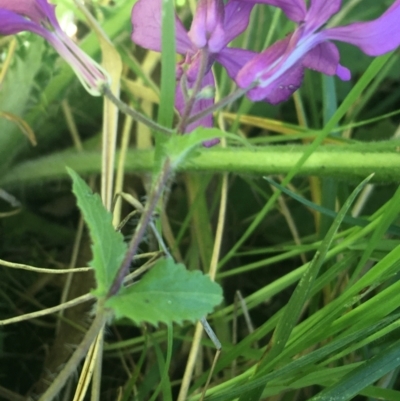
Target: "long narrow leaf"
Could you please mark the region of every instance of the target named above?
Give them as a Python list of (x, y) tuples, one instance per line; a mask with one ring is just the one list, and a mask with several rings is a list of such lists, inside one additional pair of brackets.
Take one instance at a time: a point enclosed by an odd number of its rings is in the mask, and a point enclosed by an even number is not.
[(336, 384), (327, 388), (309, 400), (310, 401), (327, 401), (336, 400), (345, 401), (349, 400), (359, 393), (363, 389), (399, 366), (400, 366), (400, 341), (397, 341), (386, 349), (359, 367), (355, 369)]
[[(322, 243), (308, 269), (306, 270), (289, 301), (284, 313), (277, 326), (270, 343), (270, 348), (267, 353), (260, 362), (259, 368), (265, 368), (284, 348), (307, 300), (311, 292), (312, 287), (320, 269), (325, 260), (325, 257), (330, 247), (334, 237), (345, 215), (359, 193), (373, 176), (369, 176), (361, 183), (357, 187), (343, 205)], [(240, 401), (255, 401), (260, 399), (264, 387), (262, 386), (240, 397)], [(255, 377), (259, 377), (256, 373)]]

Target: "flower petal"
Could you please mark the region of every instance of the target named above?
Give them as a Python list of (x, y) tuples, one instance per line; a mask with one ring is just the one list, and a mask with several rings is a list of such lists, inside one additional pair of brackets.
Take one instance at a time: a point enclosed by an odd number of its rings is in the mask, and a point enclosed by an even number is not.
[(27, 19), (20, 15), (6, 9), (0, 9), (0, 22), (1, 20), (0, 29), (0, 35), (10, 35), (18, 33), (24, 31), (30, 31), (40, 35), (41, 36), (46, 36), (50, 33), (35, 22)]
[[(161, 50), (161, 39), (162, 29), (161, 24), (162, 2), (161, 0), (138, 0), (133, 7), (132, 12), (132, 21), (133, 31), (131, 37), (133, 42), (144, 48), (160, 52)], [(192, 49), (192, 45), (185, 29), (181, 21), (176, 16), (175, 20), (176, 40), (176, 51), (181, 54), (184, 54)]]
[(228, 2), (225, 8), (224, 30), (225, 32), (225, 46), (228, 44), (239, 35), (246, 29), (249, 23), (250, 14), (255, 4), (243, 1), (233, 0)]
[(297, 64), (290, 68), (283, 74), (278, 77), (267, 86), (265, 87), (258, 87), (249, 91), (247, 95), (251, 100), (256, 101), (262, 100), (275, 105), (284, 101), (287, 101), (296, 90), (301, 86), (304, 75), (304, 69), (301, 64)]
[[(309, 51), (320, 43), (320, 39), (319, 35), (314, 35), (302, 43), (296, 46), (298, 35), (302, 35), (300, 30), (273, 45), (249, 61), (239, 72), (236, 79), (238, 86), (242, 88), (248, 88), (253, 85), (258, 84), (255, 88), (250, 90), (247, 95), (251, 99), (255, 101), (262, 100), (275, 104), (288, 99), (293, 92), (298, 89), (302, 82), (304, 70), (303, 61)], [(311, 58), (310, 65), (318, 66), (315, 59)]]
[(341, 0), (310, 0), (310, 6), (306, 16), (305, 20), (307, 27), (307, 31), (314, 31), (327, 22), (330, 17), (334, 14), (338, 12), (341, 6)]
[[(47, 1), (27, 0), (0, 0), (0, 8), (11, 11), (22, 16), (28, 17), (31, 20), (38, 23), (46, 19), (48, 10), (50, 8), (54, 8), (54, 6), (47, 3)], [(3, 25), (3, 19), (2, 22)]]
[(216, 59), (220, 64), (224, 66), (227, 71), (228, 75), (233, 79), (235, 79), (240, 69), (253, 58), (259, 53), (243, 49), (235, 48), (230, 48), (226, 47), (220, 52), (216, 55)]
[(304, 20), (306, 16), (306, 12), (307, 12), (304, 0), (242, 0), (248, 2), (255, 4), (259, 3), (260, 4), (266, 4), (274, 6), (281, 8), (288, 18), (296, 22), (300, 22)]
[(345, 80), (349, 80), (351, 77), (350, 71), (344, 67), (339, 64), (340, 57), (340, 53), (335, 44), (329, 42), (325, 42), (317, 45), (306, 54), (302, 61), (303, 66), (310, 69), (317, 71), (330, 76), (337, 75), (340, 79)]
[(320, 44), (316, 46), (307, 53), (304, 58), (302, 62), (303, 66), (308, 68), (331, 76), (336, 74), (337, 65), (338, 65), (340, 56), (337, 48), (334, 44), (329, 42), (325, 42)]
[(372, 56), (378, 56), (393, 50), (400, 45), (400, 31), (399, 27), (400, 15), (400, 0), (396, 0), (388, 10), (378, 18), (372, 21), (355, 23), (346, 26), (327, 29), (323, 32), (324, 38), (350, 43), (360, 48), (365, 54)]
[(339, 64), (338, 64), (336, 72), (336, 74), (341, 80), (346, 81), (347, 81), (351, 79), (351, 73), (349, 69)]
[(224, 4), (222, 0), (199, 0), (189, 33), (189, 36), (193, 44), (199, 49), (207, 47), (212, 52), (218, 52), (223, 48), (225, 43), (224, 36), (225, 35), (224, 28)]
[(278, 41), (258, 55), (251, 59), (239, 72), (236, 79), (237, 82), (240, 87), (244, 88), (248, 87), (258, 80), (265, 79), (269, 75), (273, 74), (274, 70), (287, 49), (291, 37), (286, 37), (285, 39)]

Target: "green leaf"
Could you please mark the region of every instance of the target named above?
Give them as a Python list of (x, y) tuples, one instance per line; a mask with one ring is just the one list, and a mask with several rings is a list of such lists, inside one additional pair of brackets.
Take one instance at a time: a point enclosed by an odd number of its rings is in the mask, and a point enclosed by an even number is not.
[(167, 323), (176, 322), (180, 323), (185, 320), (195, 321), (212, 311), (214, 307), (222, 301), (222, 292), (221, 287), (199, 271), (189, 271), (181, 264), (176, 264), (172, 259), (162, 259), (137, 283), (121, 291), (106, 302), (106, 306), (114, 309), (117, 317), (127, 317), (137, 323), (145, 321), (155, 325), (159, 322)]
[(92, 242), (92, 247), (93, 259), (89, 264), (94, 268), (97, 285), (95, 295), (99, 297), (107, 294), (108, 290), (112, 283), (117, 271), (121, 264), (126, 252), (127, 248), (121, 233), (116, 232), (112, 224), (112, 216), (104, 207), (98, 194), (94, 194), (85, 182), (72, 169), (66, 168), (73, 181), (73, 192), (76, 196), (78, 205), (82, 213), (84, 219), (89, 229)]

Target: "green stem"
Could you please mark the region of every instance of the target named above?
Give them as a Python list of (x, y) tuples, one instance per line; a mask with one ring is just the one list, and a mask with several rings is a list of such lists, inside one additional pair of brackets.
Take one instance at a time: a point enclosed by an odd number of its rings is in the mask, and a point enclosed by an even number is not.
[(135, 110), (119, 99), (115, 97), (110, 88), (105, 84), (102, 89), (103, 94), (113, 103), (117, 106), (119, 110), (132, 118), (133, 120), (138, 121), (146, 125), (151, 129), (158, 132), (168, 135), (172, 134), (174, 131), (163, 126), (155, 122), (141, 113)]
[[(400, 178), (400, 159), (398, 151), (399, 141), (389, 141), (362, 145), (340, 146), (320, 146), (300, 168), (298, 173), (303, 175), (330, 176), (342, 179), (358, 180), (365, 177), (374, 172), (374, 181), (381, 182), (398, 182)], [(274, 174), (285, 174), (292, 169), (303, 154), (307, 147), (301, 146), (273, 146), (254, 149), (222, 149), (217, 147), (209, 149), (199, 149), (196, 153), (196, 157), (186, 160), (178, 167), (178, 171), (213, 172), (229, 172), (239, 174), (267, 175)], [(0, 186), (5, 188), (22, 184), (32, 184), (51, 179), (58, 179), (66, 177), (65, 166), (72, 166), (81, 175), (100, 172), (100, 152), (62, 152), (33, 161), (24, 162), (0, 176)], [(127, 155), (126, 172), (134, 174), (154, 171), (154, 151), (150, 150), (146, 151), (129, 150)]]

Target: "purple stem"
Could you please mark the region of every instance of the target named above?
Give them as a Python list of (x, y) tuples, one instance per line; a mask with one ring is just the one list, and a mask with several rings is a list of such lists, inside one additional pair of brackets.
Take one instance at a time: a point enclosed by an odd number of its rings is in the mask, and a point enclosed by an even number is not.
[(133, 236), (129, 244), (128, 250), (105, 299), (107, 299), (118, 293), (123, 283), (123, 281), (129, 270), (133, 258), (136, 254), (148, 226), (152, 218), (157, 205), (172, 170), (171, 162), (168, 157), (164, 160), (161, 171), (157, 179), (157, 180), (152, 187), (149, 197)]

